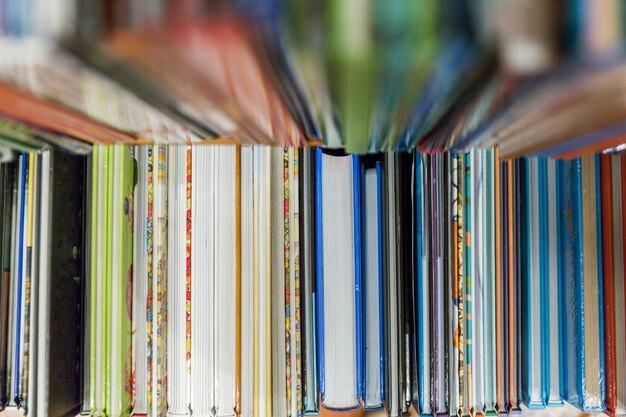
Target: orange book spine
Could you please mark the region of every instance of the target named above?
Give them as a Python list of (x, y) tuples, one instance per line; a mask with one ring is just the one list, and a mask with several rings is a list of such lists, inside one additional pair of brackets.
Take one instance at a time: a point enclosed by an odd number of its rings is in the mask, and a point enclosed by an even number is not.
[(615, 319), (614, 290), (613, 248), (612, 231), (612, 186), (611, 155), (601, 155), (600, 159), (601, 179), (602, 231), (602, 248), (603, 278), (604, 295), (603, 299), (604, 309), (604, 319), (606, 390), (606, 402), (607, 412), (615, 414), (617, 392), (616, 391)]
[(506, 412), (506, 406), (504, 403), (504, 363), (503, 352), (504, 334), (503, 317), (504, 309), (503, 305), (502, 280), (502, 264), (500, 255), (502, 247), (501, 236), (501, 174), (499, 156), (499, 149), (496, 147), (494, 151), (494, 172), (495, 182), (494, 190), (495, 220), (495, 290), (496, 312), (495, 316), (496, 324), (496, 385), (497, 389), (496, 394), (497, 412)]
[(508, 199), (507, 197), (508, 235), (507, 249), (508, 251), (508, 292), (507, 296), (509, 301), (508, 332), (509, 366), (509, 402), (508, 407), (510, 411), (518, 408), (517, 383), (517, 343), (516, 322), (516, 314), (511, 314), (511, 312), (515, 312), (517, 308), (516, 301), (515, 244), (513, 219), (514, 219), (514, 190), (513, 186), (514, 162), (508, 159), (507, 164)]

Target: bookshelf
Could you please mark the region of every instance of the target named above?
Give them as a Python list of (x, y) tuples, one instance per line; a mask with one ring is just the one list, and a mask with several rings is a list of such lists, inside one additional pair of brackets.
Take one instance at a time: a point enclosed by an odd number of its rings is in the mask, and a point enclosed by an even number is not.
[(0, 286), (0, 416), (281, 416), (486, 415), (626, 415), (626, 140), (625, 73), (626, 6), (617, 0), (424, 0), (420, 1), (168, 0), (6, 0), (0, 3)]

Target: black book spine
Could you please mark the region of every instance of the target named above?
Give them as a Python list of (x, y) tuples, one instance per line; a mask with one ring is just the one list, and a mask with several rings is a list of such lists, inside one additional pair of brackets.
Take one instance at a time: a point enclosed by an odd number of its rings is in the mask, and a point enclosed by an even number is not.
[(85, 174), (84, 157), (71, 155), (58, 151), (51, 153), (51, 199), (50, 228), (51, 232), (50, 251), (50, 295), (48, 356), (48, 415), (61, 416), (77, 414), (80, 405), (81, 319), (80, 315), (81, 293), (81, 286), (83, 279), (83, 268), (84, 182)]
[(0, 406), (3, 410), (8, 401), (7, 372), (8, 330), (8, 323), (10, 300), (11, 249), (12, 214), (15, 176), (15, 170), (16, 168), (14, 163), (5, 163), (1, 167), (2, 176), (0, 193), (2, 196), (1, 210), (2, 226), (0, 229), (1, 237), (1, 249), (2, 275), (0, 278)]

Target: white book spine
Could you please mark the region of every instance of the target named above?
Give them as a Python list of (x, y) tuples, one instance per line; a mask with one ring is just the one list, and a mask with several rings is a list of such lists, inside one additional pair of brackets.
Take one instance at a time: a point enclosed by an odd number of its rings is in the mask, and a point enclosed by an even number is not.
[(192, 179), (194, 179), (192, 187), (192, 231), (191, 286), (192, 290), (191, 317), (191, 412), (195, 417), (207, 417), (214, 415), (215, 405), (215, 376), (214, 305), (215, 281), (213, 272), (215, 261), (214, 202), (216, 198), (214, 192), (216, 184), (216, 146), (195, 146), (192, 152)]
[(167, 359), (168, 373), (168, 415), (188, 415), (187, 392), (186, 325), (186, 230), (187, 146), (177, 146), (171, 148), (169, 153), (168, 198), (170, 205), (168, 216), (168, 277), (167, 281), (168, 295), (167, 305), (168, 317)]
[(256, 344), (254, 334), (254, 299), (256, 290), (254, 279), (254, 247), (256, 243), (253, 231), (254, 200), (253, 183), (254, 176), (253, 153), (253, 147), (244, 145), (241, 149), (241, 246), (241, 330), (241, 388), (240, 413), (242, 417), (252, 417), (254, 410), (254, 352)]

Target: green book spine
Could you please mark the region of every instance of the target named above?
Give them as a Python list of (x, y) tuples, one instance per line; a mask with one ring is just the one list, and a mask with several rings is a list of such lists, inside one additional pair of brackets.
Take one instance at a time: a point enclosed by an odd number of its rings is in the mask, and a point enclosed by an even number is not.
[(105, 321), (104, 355), (105, 391), (104, 399), (105, 409), (105, 414), (109, 415), (108, 405), (110, 405), (111, 395), (111, 338), (112, 334), (111, 311), (110, 307), (111, 299), (111, 281), (112, 269), (111, 248), (112, 244), (111, 240), (112, 236), (112, 207), (111, 203), (113, 198), (113, 148), (109, 146), (103, 148), (105, 151), (105, 198), (103, 204), (105, 212), (104, 243), (104, 257), (105, 261), (104, 274), (104, 302), (103, 306)]
[(113, 348), (118, 350), (117, 355), (118, 361), (114, 366), (118, 367), (117, 371), (118, 407), (121, 416), (128, 416), (131, 410), (132, 368), (132, 352), (131, 348), (132, 332), (131, 320), (132, 304), (133, 214), (133, 203), (134, 167), (129, 146), (120, 146), (120, 152), (116, 153), (117, 159), (115, 166), (120, 176), (120, 185), (118, 189), (119, 195), (113, 200), (119, 203), (114, 209), (118, 211), (119, 218), (117, 240), (114, 250), (119, 250), (118, 265), (113, 265), (118, 271), (117, 299), (116, 308), (118, 308), (117, 321), (114, 325), (118, 333), (117, 344)]

